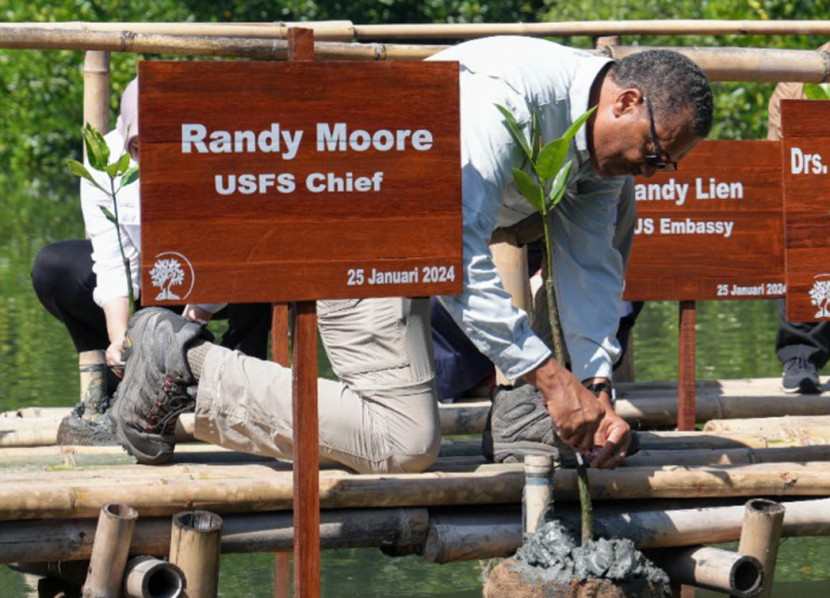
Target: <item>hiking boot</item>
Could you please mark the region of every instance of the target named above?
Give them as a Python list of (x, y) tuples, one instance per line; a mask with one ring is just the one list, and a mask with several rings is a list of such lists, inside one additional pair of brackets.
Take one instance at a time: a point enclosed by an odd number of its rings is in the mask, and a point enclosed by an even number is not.
[(518, 387), (498, 387), (493, 396), (491, 409), (488, 415), (483, 435), (482, 450), (484, 456), (492, 461), (510, 463), (523, 462), (525, 455), (550, 455), (555, 463), (564, 467), (576, 467), (576, 457), (574, 451), (569, 447), (554, 433), (552, 420), (545, 405), (541, 400), (542, 394), (533, 386), (526, 384)]
[(214, 340), (207, 330), (163, 308), (145, 308), (133, 316), (126, 334), (123, 353), (126, 365), (123, 381), (118, 387), (112, 411), (117, 437), (127, 451), (143, 464), (164, 464), (173, 457), (175, 424), (181, 414), (195, 410), (196, 381), (187, 363), (186, 350), (201, 340)]
[(795, 357), (784, 362), (782, 385), (784, 392), (789, 393), (816, 394), (821, 393), (821, 387), (816, 366), (808, 360), (801, 357)]
[(103, 350), (91, 350), (79, 353), (80, 393), (80, 400), (73, 408), (70, 414), (62, 419), (58, 427), (57, 445), (94, 446), (110, 446), (119, 444), (115, 436), (111, 420), (104, 417), (112, 404), (112, 397), (108, 392), (108, 371)]

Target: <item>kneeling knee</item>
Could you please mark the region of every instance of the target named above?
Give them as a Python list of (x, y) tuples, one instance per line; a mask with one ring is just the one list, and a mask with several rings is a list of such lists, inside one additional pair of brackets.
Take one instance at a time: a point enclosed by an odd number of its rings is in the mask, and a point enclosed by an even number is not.
[(405, 473), (420, 473), (434, 463), (439, 453), (440, 447), (440, 433), (437, 432), (429, 436), (416, 443), (410, 443), (396, 451), (389, 459), (390, 471)]

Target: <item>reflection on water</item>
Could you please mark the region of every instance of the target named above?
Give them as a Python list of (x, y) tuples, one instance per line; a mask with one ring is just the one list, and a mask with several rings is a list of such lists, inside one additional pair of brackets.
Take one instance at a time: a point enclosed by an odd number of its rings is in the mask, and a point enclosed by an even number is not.
[[(82, 225), (73, 185), (62, 189), (31, 188), (17, 191), (5, 181), (0, 196), (0, 412), (28, 405), (55, 406), (74, 404), (78, 393), (77, 357), (63, 327), (41, 307), (31, 289), (29, 270), (38, 249), (47, 242), (83, 236)], [(323, 595), (328, 598), (365, 597), (419, 597), (466, 598), (480, 595), (479, 564), (429, 565), (419, 557), (388, 558), (376, 550), (346, 550), (323, 553)], [(774, 301), (701, 302), (697, 311), (697, 375), (699, 379), (780, 376), (780, 368), (773, 351), (777, 309)], [(678, 306), (674, 303), (648, 303), (635, 328), (636, 377), (641, 380), (676, 379)], [(782, 545), (776, 577), (776, 596), (827, 597), (830, 574), (830, 542), (825, 539), (804, 538), (786, 540)], [(255, 554), (251, 555), (228, 555), (222, 559), (220, 594), (223, 598), (269, 597), (273, 576), (273, 555)], [(22, 576), (0, 566), (0, 583), (3, 598), (17, 598), (29, 595)]]

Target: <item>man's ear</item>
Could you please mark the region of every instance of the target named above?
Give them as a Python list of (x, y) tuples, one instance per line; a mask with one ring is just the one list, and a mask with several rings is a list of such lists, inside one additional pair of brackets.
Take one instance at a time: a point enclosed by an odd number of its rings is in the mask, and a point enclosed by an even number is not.
[(644, 97), (641, 91), (635, 88), (628, 88), (618, 92), (614, 105), (614, 114), (618, 117), (628, 113), (634, 110), (639, 110), (640, 105), (644, 102)]

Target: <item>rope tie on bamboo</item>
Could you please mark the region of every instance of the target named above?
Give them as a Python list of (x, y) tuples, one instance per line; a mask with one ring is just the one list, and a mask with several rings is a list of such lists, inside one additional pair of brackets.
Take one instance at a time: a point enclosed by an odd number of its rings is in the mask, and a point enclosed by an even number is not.
[(121, 52), (128, 52), (130, 48), (133, 44), (137, 35), (136, 33), (128, 31), (122, 31), (119, 36), (120, 42)]

